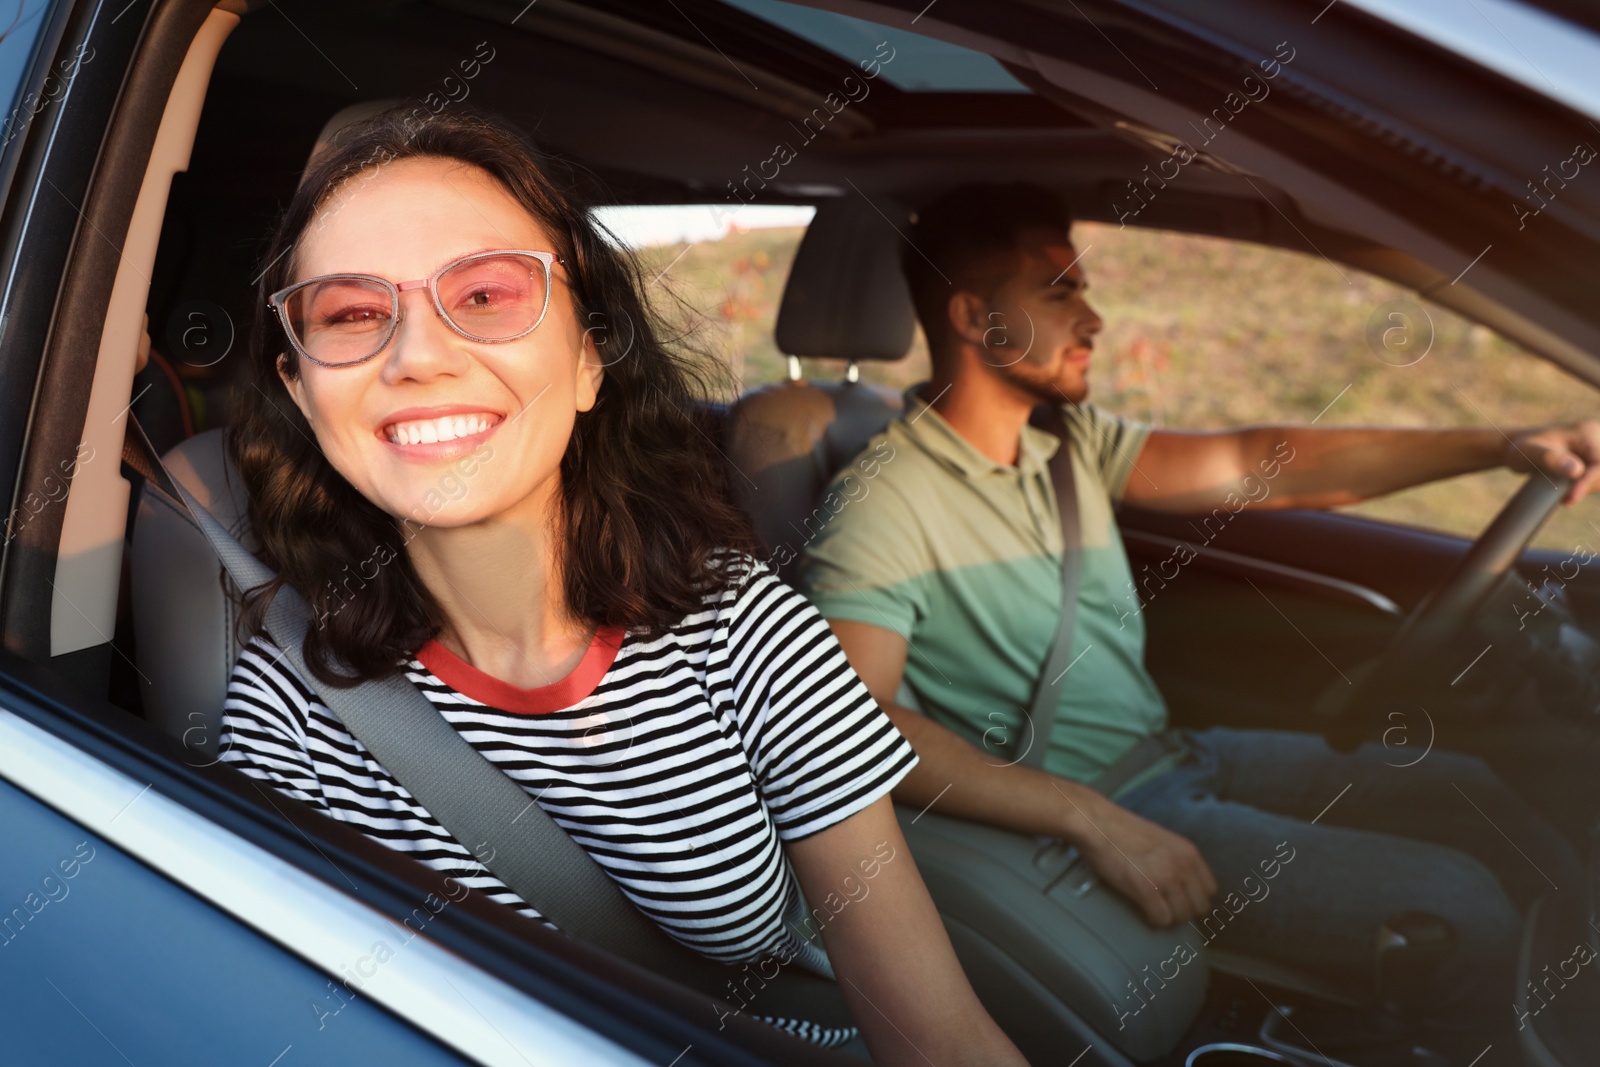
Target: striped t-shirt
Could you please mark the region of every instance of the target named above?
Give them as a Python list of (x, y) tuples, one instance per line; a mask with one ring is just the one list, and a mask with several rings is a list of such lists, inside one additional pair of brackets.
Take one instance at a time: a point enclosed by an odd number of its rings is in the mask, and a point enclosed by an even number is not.
[[(734, 582), (657, 639), (602, 628), (578, 666), (567, 677), (533, 689), (515, 688), (475, 669), (432, 640), (402, 664), (406, 674), (468, 742), (515, 779), (614, 879), (627, 897), (677, 941), (715, 960), (736, 963), (768, 957), (815, 959), (817, 950), (784, 921), (798, 903), (796, 882), (780, 843), (801, 839), (839, 823), (890, 791), (917, 759), (851, 668), (829, 627), (807, 600), (779, 581), (765, 564), (743, 553), (725, 556)], [(221, 732), (222, 758), (251, 775), (531, 917), (547, 921), (447, 832), (343, 725), (267, 639), (250, 640), (231, 674)], [(808, 1033), (828, 1043), (845, 1035)]]

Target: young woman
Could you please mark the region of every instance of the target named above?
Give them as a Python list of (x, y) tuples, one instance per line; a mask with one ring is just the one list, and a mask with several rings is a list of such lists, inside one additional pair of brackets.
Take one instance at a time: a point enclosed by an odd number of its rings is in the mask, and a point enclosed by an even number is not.
[[(747, 528), (718, 492), (718, 468), (692, 416), (692, 370), (658, 341), (637, 271), (566, 195), (524, 141), (491, 121), (450, 112), (416, 121), (391, 111), (346, 128), (316, 158), (278, 228), (262, 283), (263, 305), (229, 447), (248, 487), (250, 519), (266, 560), (313, 608), (304, 652), (312, 673), (334, 685), (402, 669), (474, 746), (502, 767), (608, 871), (631, 901), (680, 943), (726, 963), (821, 956), (783, 916), (798, 883), (809, 901), (848, 900), (820, 926), (820, 941), (877, 1063), (1021, 1063), (1021, 1058), (974, 997), (898, 830), (887, 795), (916, 759), (854, 674), (820, 615), (753, 556)], [(453, 839), (344, 728), (261, 634), (244, 650), (230, 681), (221, 747), (240, 768), (534, 917), (538, 914)], [(829, 1044), (852, 1037), (794, 1020), (770, 1020)], [(251, 594), (254, 620), (274, 588)]]

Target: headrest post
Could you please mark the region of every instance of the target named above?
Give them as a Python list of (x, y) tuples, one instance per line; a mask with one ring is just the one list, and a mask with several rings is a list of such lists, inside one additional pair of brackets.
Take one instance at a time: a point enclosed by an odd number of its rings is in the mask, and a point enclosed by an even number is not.
[(802, 380), (803, 376), (802, 366), (799, 357), (790, 354), (787, 358), (787, 366), (788, 380), (793, 381), (798, 381)]
[(845, 373), (845, 381), (851, 383), (855, 383), (859, 381), (860, 375), (858, 364), (856, 360), (852, 359), (848, 361)]

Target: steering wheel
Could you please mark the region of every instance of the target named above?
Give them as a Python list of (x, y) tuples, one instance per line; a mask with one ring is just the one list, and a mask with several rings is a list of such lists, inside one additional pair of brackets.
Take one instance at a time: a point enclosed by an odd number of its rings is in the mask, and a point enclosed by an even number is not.
[(1573, 484), (1573, 479), (1540, 473), (1531, 474), (1443, 581), (1416, 606), (1387, 647), (1338, 704), (1324, 733), (1329, 744), (1339, 751), (1350, 751), (1364, 740), (1369, 725), (1380, 718), (1385, 697), (1414, 683), (1450, 644), (1466, 623), (1483, 608), (1489, 593), (1502, 582), (1538, 530), (1544, 525)]

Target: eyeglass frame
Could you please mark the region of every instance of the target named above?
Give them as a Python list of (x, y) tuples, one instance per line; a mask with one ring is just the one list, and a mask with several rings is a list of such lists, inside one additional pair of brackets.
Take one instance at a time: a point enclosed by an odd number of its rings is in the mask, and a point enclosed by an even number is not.
[[(427, 278), (396, 282), (374, 275), (355, 273), (336, 273), (318, 276), (295, 283), (270, 295), (267, 302), (276, 314), (285, 335), (298, 354), (316, 365), (333, 369), (357, 366), (376, 358), (389, 346), (403, 318), (399, 300), (400, 293), (420, 288), (428, 290), (439, 318), (457, 334), (476, 343), (504, 343), (522, 338), (533, 332), (542, 322), (548, 311), (553, 280), (552, 265), (565, 265), (560, 255), (554, 252), (524, 249), (495, 249), (469, 254), (447, 262)], [(472, 335), (463, 329), (446, 313), (438, 296), (437, 281), (448, 271), (473, 260), (507, 254), (527, 255), (538, 261), (543, 269), (545, 281), (543, 306), (532, 325), (511, 337), (485, 338)], [(289, 323), (285, 305), (287, 298), (308, 285), (335, 279), (347, 279), (375, 282), (390, 291), (392, 313), (387, 332), (381, 344), (368, 356), (348, 362), (330, 363), (319, 360), (308, 352)]]

